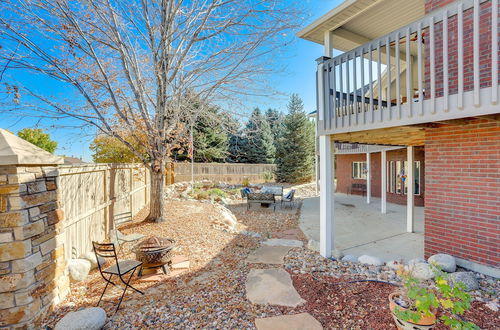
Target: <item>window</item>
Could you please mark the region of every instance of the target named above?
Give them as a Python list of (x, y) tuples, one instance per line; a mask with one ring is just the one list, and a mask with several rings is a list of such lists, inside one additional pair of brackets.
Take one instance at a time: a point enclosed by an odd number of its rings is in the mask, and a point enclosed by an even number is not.
[(352, 165), (352, 178), (355, 179), (366, 179), (367, 177), (367, 169), (366, 162), (353, 162)]
[[(387, 192), (399, 194), (407, 194), (407, 188), (408, 184), (407, 179), (408, 168), (407, 161), (388, 161), (387, 164), (388, 179), (387, 182)], [(414, 161), (414, 178), (415, 182), (414, 187), (414, 195), (421, 195), (420, 186), (421, 166), (420, 161)]]

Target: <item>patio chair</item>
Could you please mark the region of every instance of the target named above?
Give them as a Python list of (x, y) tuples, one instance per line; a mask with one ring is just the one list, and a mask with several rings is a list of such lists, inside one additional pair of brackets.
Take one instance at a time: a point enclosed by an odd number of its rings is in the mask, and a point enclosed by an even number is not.
[[(289, 203), (290, 207), (291, 208), (295, 206), (295, 204), (294, 195), (296, 190), (294, 189), (292, 189), (286, 196), (282, 197), (281, 202), (282, 207), (283, 205), (283, 203)], [(286, 207), (286, 204), (285, 205)]]
[[(113, 222), (114, 228), (112, 229), (110, 234), (111, 238), (111, 242), (117, 244), (119, 247), (118, 251), (121, 251), (123, 243), (124, 244), (138, 241), (141, 239), (145, 237), (145, 235), (137, 233), (133, 233), (128, 235), (125, 235), (117, 229), (117, 226), (126, 222), (130, 221), (131, 220), (122, 220), (124, 219), (121, 215), (117, 215), (117, 216), (113, 218)], [(128, 217), (125, 217), (125, 219), (128, 219)]]
[[(121, 281), (125, 286), (117, 307), (115, 312), (115, 314), (118, 310), (128, 287), (143, 295), (143, 292), (133, 287), (129, 284), (134, 273), (138, 267), (142, 266), (142, 262), (134, 260), (130, 260), (118, 261), (117, 252), (113, 243), (100, 243), (93, 241), (93, 247), (97, 260), (98, 268), (103, 278), (106, 282), (106, 285), (97, 304), (98, 307), (109, 284), (116, 286), (116, 284), (110, 280), (114, 276), (118, 276)], [(107, 259), (111, 259), (114, 260), (114, 264), (106, 268), (104, 268)], [(130, 272), (128, 279), (123, 278)], [(110, 278), (106, 278), (108, 274)]]
[(253, 192), (251, 188), (245, 187), (240, 190), (241, 196), (243, 199), (247, 198), (248, 194)]

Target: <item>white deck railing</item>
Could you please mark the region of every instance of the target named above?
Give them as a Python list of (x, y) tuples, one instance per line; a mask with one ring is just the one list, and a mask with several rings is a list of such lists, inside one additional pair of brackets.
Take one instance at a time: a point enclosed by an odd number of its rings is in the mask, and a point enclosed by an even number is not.
[(334, 58), (323, 58), (319, 60), (317, 75), (318, 105), (318, 127), (320, 135), (398, 126), (500, 113), (498, 102), (499, 85), (498, 78), (498, 38), (499, 34), (498, 17), (498, 0), (464, 0), (452, 4), (402, 28)]

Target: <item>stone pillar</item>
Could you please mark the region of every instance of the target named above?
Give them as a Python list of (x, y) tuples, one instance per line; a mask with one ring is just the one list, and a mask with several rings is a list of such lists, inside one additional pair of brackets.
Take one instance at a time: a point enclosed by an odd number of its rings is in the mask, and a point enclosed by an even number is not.
[(62, 246), (58, 247), (56, 236), (61, 229), (63, 213), (58, 207), (57, 196), (57, 164), (62, 162), (62, 158), (56, 157), (38, 148), (0, 128), (0, 149), (5, 152), (0, 157), (0, 328), (14, 325), (33, 329), (36, 322), (51, 305), (61, 300), (69, 292), (69, 284)]

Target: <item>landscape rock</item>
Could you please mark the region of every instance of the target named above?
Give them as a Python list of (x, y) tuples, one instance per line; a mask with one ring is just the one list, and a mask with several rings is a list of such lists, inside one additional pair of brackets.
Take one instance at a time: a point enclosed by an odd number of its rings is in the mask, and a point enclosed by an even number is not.
[(474, 273), (472, 272), (456, 272), (450, 274), (449, 277), (452, 283), (456, 283), (461, 282), (465, 285), (465, 289), (466, 291), (470, 291), (479, 289), (479, 283)]
[(97, 330), (102, 329), (105, 323), (107, 318), (106, 313), (103, 308), (95, 307), (91, 307), (75, 312), (71, 312), (67, 314), (55, 325), (54, 330)]
[(376, 257), (367, 255), (363, 255), (358, 258), (358, 262), (365, 264), (376, 266), (380, 266), (384, 265), (384, 262), (380, 259)]
[(313, 251), (319, 251), (319, 242), (315, 240), (309, 240), (307, 246), (307, 248)]
[(421, 280), (429, 280), (435, 277), (435, 275), (433, 271), (432, 266), (426, 263), (415, 263), (417, 264), (406, 266), (408, 267), (406, 269), (410, 272), (411, 276)]
[(392, 260), (387, 262), (386, 265), (388, 267), (393, 270), (398, 270), (403, 266), (404, 268), (404, 264), (403, 260), (399, 259), (400, 260)]
[(350, 262), (357, 263), (358, 261), (358, 257), (351, 255), (345, 255), (341, 260), (341, 261), (346, 262)]
[(410, 266), (420, 263), (427, 263), (427, 261), (425, 259), (421, 258), (417, 258), (409, 260), (407, 264)]
[[(91, 269), (94, 269), (98, 267), (97, 258), (94, 252), (86, 252), (88, 253), (84, 253), (79, 257), (82, 259), (88, 260), (91, 264)], [(105, 261), (103, 258), (99, 257), (101, 261), (101, 265), (105, 263)]]
[(244, 231), (240, 232), (240, 234), (251, 237), (257, 238), (261, 238), (262, 236), (261, 234), (256, 232), (250, 231)]
[(446, 272), (452, 273), (455, 272), (456, 268), (456, 262), (454, 257), (450, 255), (446, 254), (436, 254), (429, 257), (428, 262), (438, 267), (442, 270)]
[(85, 259), (70, 259), (68, 262), (68, 268), (70, 276), (72, 280), (77, 282), (85, 280), (89, 273), (91, 269), (91, 262)]
[(342, 259), (344, 255), (342, 251), (343, 250), (338, 249), (334, 249), (332, 252), (332, 256), (337, 260), (338, 260)]

